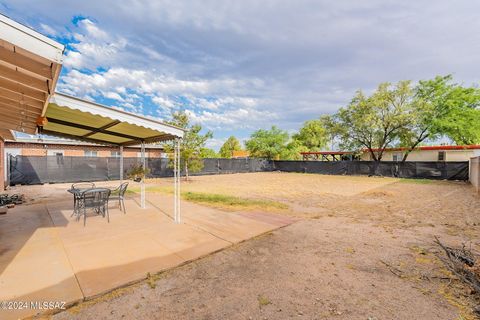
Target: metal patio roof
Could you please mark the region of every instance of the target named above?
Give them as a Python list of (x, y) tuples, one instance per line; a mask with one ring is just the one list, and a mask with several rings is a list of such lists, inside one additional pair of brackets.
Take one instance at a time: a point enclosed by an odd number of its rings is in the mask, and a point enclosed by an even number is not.
[(136, 145), (140, 143), (151, 143), (165, 141), (183, 137), (184, 130), (175, 126), (169, 125), (157, 120), (141, 116), (63, 94), (55, 93), (50, 99), (43, 121), (39, 121), (38, 125), (41, 133), (44, 134), (100, 144), (129, 146)]

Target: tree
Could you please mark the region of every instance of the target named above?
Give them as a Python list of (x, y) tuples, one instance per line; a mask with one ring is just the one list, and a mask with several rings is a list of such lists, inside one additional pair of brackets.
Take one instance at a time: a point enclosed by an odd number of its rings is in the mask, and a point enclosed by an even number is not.
[[(204, 149), (206, 141), (213, 136), (213, 132), (208, 131), (204, 134), (199, 134), (202, 130), (202, 126), (198, 124), (191, 125), (188, 115), (184, 112), (174, 112), (172, 115), (172, 120), (167, 122), (170, 124), (187, 130), (185, 133), (180, 146), (180, 155), (181, 159), (180, 162), (181, 170), (185, 170), (185, 177), (187, 181), (189, 178), (189, 172), (197, 172), (201, 171), (203, 167), (202, 154), (202, 149)], [(173, 154), (173, 143), (165, 144), (166, 151)]]
[(200, 151), (200, 156), (202, 159), (207, 158), (219, 158), (219, 154), (214, 150), (210, 148), (201, 148)]
[(448, 75), (443, 77), (438, 76), (432, 80), (420, 81), (417, 90), (418, 95), (436, 110), (436, 117), (431, 119), (432, 126), (432, 133), (445, 136), (451, 139), (457, 144), (472, 144), (480, 142), (480, 90), (475, 87), (464, 87), (458, 84), (452, 82), (452, 76)]
[(246, 147), (252, 157), (257, 157), (271, 159), (279, 159), (281, 154), (285, 151), (289, 137), (289, 133), (280, 129), (273, 125), (270, 130), (265, 130), (261, 129), (256, 131), (251, 135), (250, 139), (245, 142)]
[(413, 106), (413, 91), (409, 81), (400, 81), (394, 87), (389, 83), (382, 83), (370, 97), (366, 96), (360, 91), (358, 91), (347, 107), (341, 108), (334, 116), (323, 118), (328, 129), (329, 133), (339, 138), (341, 147), (350, 150), (356, 150), (367, 149), (374, 161), (381, 161), (385, 149), (399, 137), (400, 131), (409, 122), (410, 112)]
[(311, 120), (305, 122), (299, 132), (293, 135), (292, 139), (298, 144), (296, 145), (305, 147), (306, 151), (319, 151), (327, 146), (328, 140), (328, 135), (324, 123), (321, 119), (317, 119)]
[(309, 151), (309, 149), (295, 140), (291, 139), (289, 143), (288, 142), (284, 149), (283, 147), (281, 154), (280, 152), (279, 159), (282, 160), (302, 160), (303, 156), (302, 158), (301, 152), (305, 152)]
[(220, 149), (219, 153), (222, 158), (232, 158), (233, 156), (233, 152), (241, 150), (241, 146), (239, 141), (236, 137), (232, 136), (230, 136), (225, 142)]
[(409, 154), (412, 150), (424, 141), (428, 139), (432, 140), (442, 136), (450, 138), (457, 144), (472, 144), (480, 142), (480, 89), (473, 87), (464, 87), (458, 84), (452, 82), (452, 75), (438, 76), (431, 80), (420, 81), (415, 89), (415, 107), (412, 111), (410, 117), (410, 122), (402, 131), (400, 135), (401, 146), (409, 147), (405, 153), (402, 161), (406, 161)]

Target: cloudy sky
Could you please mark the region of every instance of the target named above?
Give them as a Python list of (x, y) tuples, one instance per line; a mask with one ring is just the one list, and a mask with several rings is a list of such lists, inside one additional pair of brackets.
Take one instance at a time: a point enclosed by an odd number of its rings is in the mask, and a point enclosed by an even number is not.
[(193, 120), (215, 132), (210, 146), (216, 148), (231, 134), (244, 139), (254, 130), (275, 124), (286, 130), (297, 130), (304, 121), (336, 110), (347, 103), (357, 89), (373, 90), (379, 82), (406, 79), (417, 80), (452, 73), (457, 81), (469, 85), (479, 82), (480, 36), (480, 1), (420, 0), (411, 1), (367, 0), (334, 1), (320, 0), (254, 0), (182, 1), (178, 0), (66, 1), (0, 0), (0, 12), (57, 40), (67, 46), (62, 74), (56, 90), (158, 118), (167, 118), (173, 110), (188, 110)]

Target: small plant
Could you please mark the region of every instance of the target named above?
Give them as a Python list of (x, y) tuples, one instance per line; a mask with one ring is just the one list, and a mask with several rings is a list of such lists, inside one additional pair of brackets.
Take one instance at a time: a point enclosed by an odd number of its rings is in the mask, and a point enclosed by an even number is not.
[(154, 276), (153, 276), (149, 273), (147, 273), (147, 277), (146, 281), (147, 283), (151, 289), (155, 289), (156, 287), (156, 280)]
[(127, 178), (136, 181), (134, 182), (138, 182), (142, 181), (149, 172), (149, 170), (148, 168), (144, 168), (143, 165), (139, 164), (141, 165), (133, 164), (127, 174)]
[(271, 302), (267, 297), (260, 295), (258, 297), (258, 302), (260, 307), (261, 307), (271, 304)]

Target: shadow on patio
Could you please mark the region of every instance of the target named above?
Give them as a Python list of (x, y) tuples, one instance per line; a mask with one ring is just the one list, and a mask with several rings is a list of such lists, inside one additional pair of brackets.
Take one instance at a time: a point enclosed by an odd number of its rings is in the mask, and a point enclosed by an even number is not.
[[(262, 213), (229, 213), (189, 203), (183, 202), (183, 221), (179, 224), (173, 223), (173, 202), (171, 196), (150, 194), (146, 209), (141, 209), (135, 197), (126, 201), (127, 213), (123, 214), (115, 205), (110, 206), (110, 224), (102, 216), (89, 216), (85, 228), (82, 221), (77, 222), (74, 217), (70, 217), (72, 210), (72, 201), (66, 201), (18, 206), (0, 219), (0, 301), (63, 301), (69, 304), (96, 296), (121, 286), (144, 279), (148, 273), (156, 273), (179, 265), (263, 233), (293, 223), (293, 219)], [(42, 310), (26, 310), (17, 311), (0, 310), (0, 318), (5, 319), (29, 316)]]

